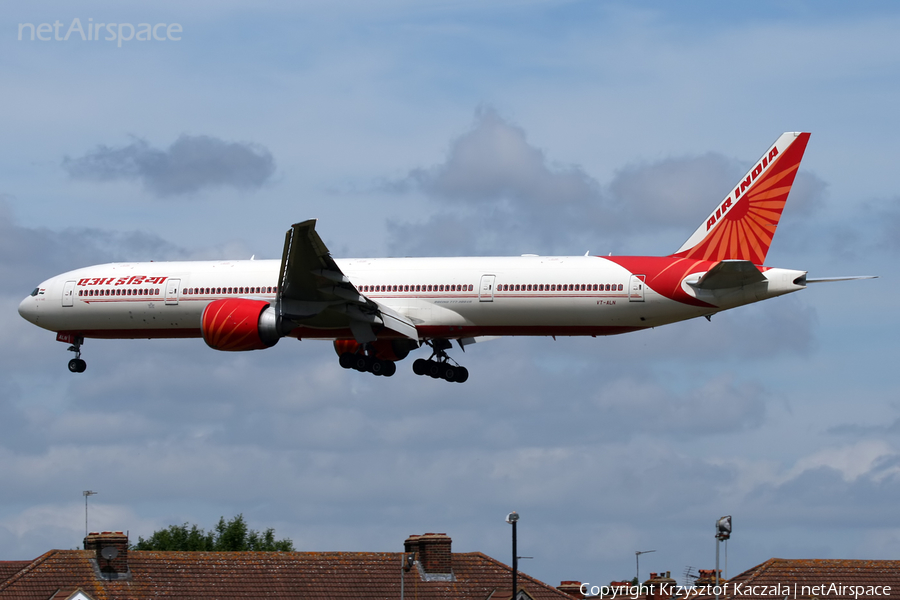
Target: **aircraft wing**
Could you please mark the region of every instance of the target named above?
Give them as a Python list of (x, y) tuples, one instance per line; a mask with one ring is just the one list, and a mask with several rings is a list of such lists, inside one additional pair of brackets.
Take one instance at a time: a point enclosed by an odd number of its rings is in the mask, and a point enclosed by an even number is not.
[(765, 277), (751, 261), (741, 260), (721, 260), (695, 282), (687, 282), (695, 288), (707, 290), (726, 289), (739, 287), (765, 281)]
[(312, 219), (293, 225), (286, 233), (280, 273), (280, 283), (276, 306), (283, 322), (309, 325), (315, 327), (349, 327), (360, 344), (377, 340), (372, 325), (383, 326), (412, 339), (418, 339), (415, 325), (406, 317), (392, 309), (361, 294), (341, 270), (315, 229), (316, 220)]

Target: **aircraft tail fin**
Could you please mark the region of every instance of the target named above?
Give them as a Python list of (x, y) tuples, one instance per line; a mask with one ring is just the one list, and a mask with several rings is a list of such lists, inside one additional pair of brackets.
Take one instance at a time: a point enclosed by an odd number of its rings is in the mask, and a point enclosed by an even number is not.
[(788, 132), (781, 135), (778, 139), (738, 183), (734, 189), (716, 208), (705, 221), (673, 256), (710, 261), (735, 260), (745, 260), (761, 266), (764, 262), (808, 141), (810, 134), (803, 132)]

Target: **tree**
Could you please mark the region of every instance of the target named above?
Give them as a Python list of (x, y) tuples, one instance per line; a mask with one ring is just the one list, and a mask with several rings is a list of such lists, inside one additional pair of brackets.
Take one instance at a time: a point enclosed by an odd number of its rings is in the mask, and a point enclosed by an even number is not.
[(248, 528), (243, 516), (240, 514), (228, 521), (221, 517), (214, 530), (206, 532), (195, 525), (185, 523), (181, 526), (173, 525), (155, 532), (147, 539), (139, 536), (138, 543), (133, 545), (133, 550), (182, 551), (294, 551), (293, 543), (289, 538), (275, 540), (274, 529), (270, 528), (261, 533)]

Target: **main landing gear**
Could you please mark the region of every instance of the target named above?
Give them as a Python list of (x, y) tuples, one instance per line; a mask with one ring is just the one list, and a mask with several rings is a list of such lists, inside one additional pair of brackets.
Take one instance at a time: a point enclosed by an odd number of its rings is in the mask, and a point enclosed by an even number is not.
[(72, 345), (67, 350), (75, 353), (75, 357), (68, 362), (68, 369), (73, 373), (83, 373), (86, 369), (86, 362), (81, 357), (81, 346), (83, 343), (83, 337), (76, 337)]
[(468, 378), (469, 374), (467, 369), (454, 361), (445, 353), (451, 346), (450, 341), (443, 339), (436, 339), (426, 342), (433, 350), (431, 357), (427, 360), (418, 358), (413, 364), (413, 372), (418, 375), (427, 375), (435, 379), (440, 378), (450, 382), (464, 383)]
[(396, 371), (396, 366), (395, 361), (378, 359), (372, 352), (372, 348), (368, 348), (359, 353), (349, 352), (345, 352), (340, 355), (339, 360), (340, 365), (346, 369), (354, 369), (361, 372), (369, 372), (377, 376), (382, 376), (389, 377), (394, 375)]

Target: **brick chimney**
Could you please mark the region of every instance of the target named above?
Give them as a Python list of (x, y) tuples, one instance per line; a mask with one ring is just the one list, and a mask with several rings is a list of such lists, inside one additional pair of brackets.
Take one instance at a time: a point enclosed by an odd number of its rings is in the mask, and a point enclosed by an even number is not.
[(101, 573), (119, 575), (128, 573), (128, 536), (122, 532), (111, 532), (107, 531), (101, 533), (91, 532), (84, 540), (84, 549), (93, 551), (93, 557), (96, 561)]
[[(712, 569), (705, 570), (700, 568), (699, 575), (695, 581), (695, 585), (698, 586), (715, 585), (716, 581), (716, 571)], [(719, 570), (719, 580), (720, 584), (724, 581), (721, 576), (721, 570)]]
[(556, 589), (575, 598), (582, 599), (586, 597), (581, 592), (581, 587), (582, 583), (579, 581), (562, 581), (560, 585)]
[(647, 600), (668, 600), (676, 590), (677, 582), (671, 578), (671, 571), (661, 573), (651, 573), (649, 580), (645, 581), (643, 585), (649, 588), (647, 596)]
[(425, 573), (439, 573), (448, 574), (452, 573), (451, 538), (444, 533), (427, 533), (423, 535), (410, 535), (404, 543), (405, 552), (417, 552), (416, 559)]

